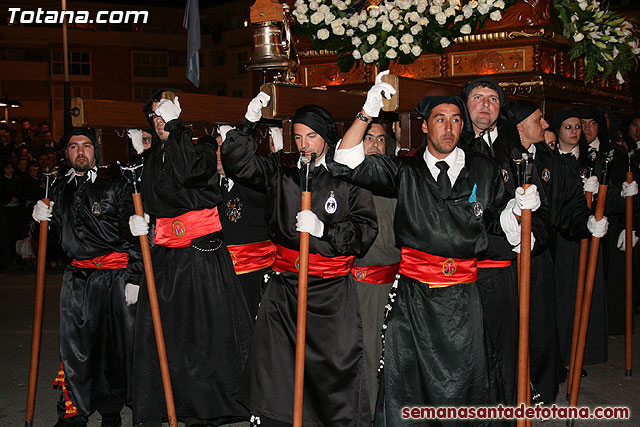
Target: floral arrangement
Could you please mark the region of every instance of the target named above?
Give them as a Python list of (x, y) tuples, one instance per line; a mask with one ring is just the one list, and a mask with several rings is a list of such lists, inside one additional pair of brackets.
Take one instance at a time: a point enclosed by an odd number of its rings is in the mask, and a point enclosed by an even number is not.
[(570, 52), (570, 59), (583, 58), (585, 66), (585, 81), (589, 82), (600, 72), (605, 79), (615, 74), (620, 84), (624, 83), (623, 76), (633, 69), (637, 62), (637, 57), (640, 53), (640, 44), (638, 39), (633, 33), (633, 25), (627, 21), (621, 16), (605, 8), (604, 10), (600, 8), (600, 2), (593, 0), (554, 0), (554, 6), (562, 23), (564, 36), (573, 40), (574, 45)]
[(452, 39), (469, 34), (483, 27), (488, 19), (496, 21), (502, 20), (502, 12), (515, 0), (384, 0), (374, 3), (367, 8), (363, 7), (366, 1), (358, 0), (296, 0), (293, 12), (296, 22), (295, 29), (296, 33), (306, 35), (310, 38), (313, 48), (318, 51), (325, 49), (338, 52), (338, 64), (343, 71), (347, 71), (360, 62), (369, 63), (377, 62), (382, 70), (387, 69), (392, 60), (402, 64), (412, 63), (424, 52), (441, 52), (450, 45)]

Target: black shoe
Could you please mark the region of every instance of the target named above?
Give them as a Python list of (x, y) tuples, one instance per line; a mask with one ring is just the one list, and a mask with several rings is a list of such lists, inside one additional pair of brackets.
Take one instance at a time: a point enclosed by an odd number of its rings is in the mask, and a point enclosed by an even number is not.
[(63, 419), (59, 418), (58, 421), (53, 427), (87, 427), (87, 423), (81, 423), (70, 421)]

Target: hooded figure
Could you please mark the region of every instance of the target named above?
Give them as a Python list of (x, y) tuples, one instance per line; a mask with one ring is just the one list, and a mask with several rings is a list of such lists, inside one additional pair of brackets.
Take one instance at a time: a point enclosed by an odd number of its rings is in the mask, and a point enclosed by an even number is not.
[(255, 415), (261, 418), (261, 426), (291, 425), (293, 416), (294, 365), (300, 231), (310, 233), (307, 310), (303, 424), (307, 426), (366, 426), (371, 422), (358, 299), (355, 285), (349, 274), (354, 258), (366, 252), (376, 236), (376, 218), (371, 194), (367, 191), (332, 177), (325, 165), (326, 153), (339, 141), (336, 127), (329, 111), (317, 106), (306, 106), (297, 110), (293, 120), (293, 135), (298, 150), (308, 155), (316, 153), (316, 161), (312, 177), (311, 209), (300, 211), (301, 189), (300, 154), (276, 152), (264, 157), (256, 155), (256, 145), (251, 136), (253, 129), (261, 117), (261, 110), (269, 101), (269, 95), (260, 92), (251, 102), (241, 125), (228, 133), (221, 150), (224, 170), (234, 181), (266, 193), (266, 216), (272, 240), (277, 246), (273, 272), (264, 278), (264, 294), (258, 311), (253, 341), (238, 399)]
[[(217, 142), (206, 139), (194, 145), (191, 130), (183, 125), (179, 117), (181, 112), (178, 95), (174, 100), (162, 99), (159, 90), (145, 105), (144, 109), (153, 127), (153, 143), (145, 153), (141, 190), (146, 212), (156, 224), (151, 252), (177, 417), (187, 425), (210, 424), (219, 425), (248, 419), (248, 413), (236, 402), (236, 392), (249, 348), (252, 326), (247, 307), (233, 267), (232, 259), (222, 235), (218, 206), (221, 202), (220, 177), (217, 173)], [(133, 423), (141, 422), (156, 425), (167, 416), (148, 295), (144, 285), (141, 289), (136, 326), (133, 394)], [(129, 222), (135, 235), (146, 234), (147, 229), (144, 218), (138, 217)]]

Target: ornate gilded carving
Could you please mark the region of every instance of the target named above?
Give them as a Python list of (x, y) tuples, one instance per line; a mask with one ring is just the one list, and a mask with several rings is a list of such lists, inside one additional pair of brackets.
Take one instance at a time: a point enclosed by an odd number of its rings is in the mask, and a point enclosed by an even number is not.
[(478, 43), (495, 42), (511, 40), (522, 38), (540, 37), (559, 43), (570, 45), (569, 40), (559, 34), (544, 28), (542, 28), (535, 31), (508, 31), (485, 33), (471, 34), (455, 38), (453, 41), (458, 44), (465, 43)]
[(418, 79), (435, 78), (440, 77), (441, 59), (441, 55), (431, 55), (429, 56), (423, 56), (419, 58), (411, 64), (402, 64), (392, 63), (389, 68), (391, 73), (404, 77), (414, 78)]
[(453, 53), (450, 55), (451, 67), (451, 76), (461, 76), (481, 74), (496, 74), (510, 72), (522, 72), (531, 70), (531, 57), (527, 58), (527, 48), (523, 47), (508, 49), (498, 49), (479, 52), (461, 53)]
[(301, 82), (303, 86), (311, 86), (338, 85), (350, 83), (362, 83), (366, 82), (365, 67), (359, 67), (348, 72), (342, 72), (336, 62), (313, 65), (301, 65)]

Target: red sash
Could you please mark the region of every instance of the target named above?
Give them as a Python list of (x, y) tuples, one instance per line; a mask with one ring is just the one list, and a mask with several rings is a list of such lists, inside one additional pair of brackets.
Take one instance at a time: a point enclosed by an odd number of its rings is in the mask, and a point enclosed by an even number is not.
[(477, 262), (475, 258), (469, 259), (448, 258), (429, 254), (424, 252), (407, 247), (401, 247), (401, 260), (399, 269), (399, 273), (424, 283), (428, 283), (433, 288), (450, 286), (455, 284), (466, 283), (471, 283), (477, 281)]
[[(327, 257), (317, 254), (309, 253), (309, 269), (308, 274), (325, 278), (345, 276), (348, 275), (356, 256), (347, 256)], [(277, 245), (276, 256), (272, 269), (278, 272), (290, 272), (299, 273), (299, 252)]]
[(478, 261), (477, 262), (477, 268), (503, 268), (511, 266), (512, 262), (511, 260), (480, 260)]
[(128, 263), (128, 253), (111, 252), (104, 255), (88, 259), (81, 260), (75, 259), (72, 260), (71, 265), (79, 268), (90, 269), (119, 269), (126, 268)]
[(371, 284), (388, 284), (393, 282), (398, 271), (399, 263), (389, 265), (382, 265), (360, 266), (352, 266), (351, 273), (355, 280)]
[(155, 244), (168, 247), (186, 247), (190, 246), (192, 240), (202, 236), (216, 232), (222, 229), (218, 213), (217, 207), (214, 208), (188, 212), (177, 217), (171, 218), (158, 218), (156, 221), (156, 233), (154, 239)]
[(242, 245), (232, 245), (228, 246), (235, 270), (237, 275), (256, 271), (271, 266), (274, 262), (275, 258), (276, 246), (273, 242), (269, 241), (260, 242)]

